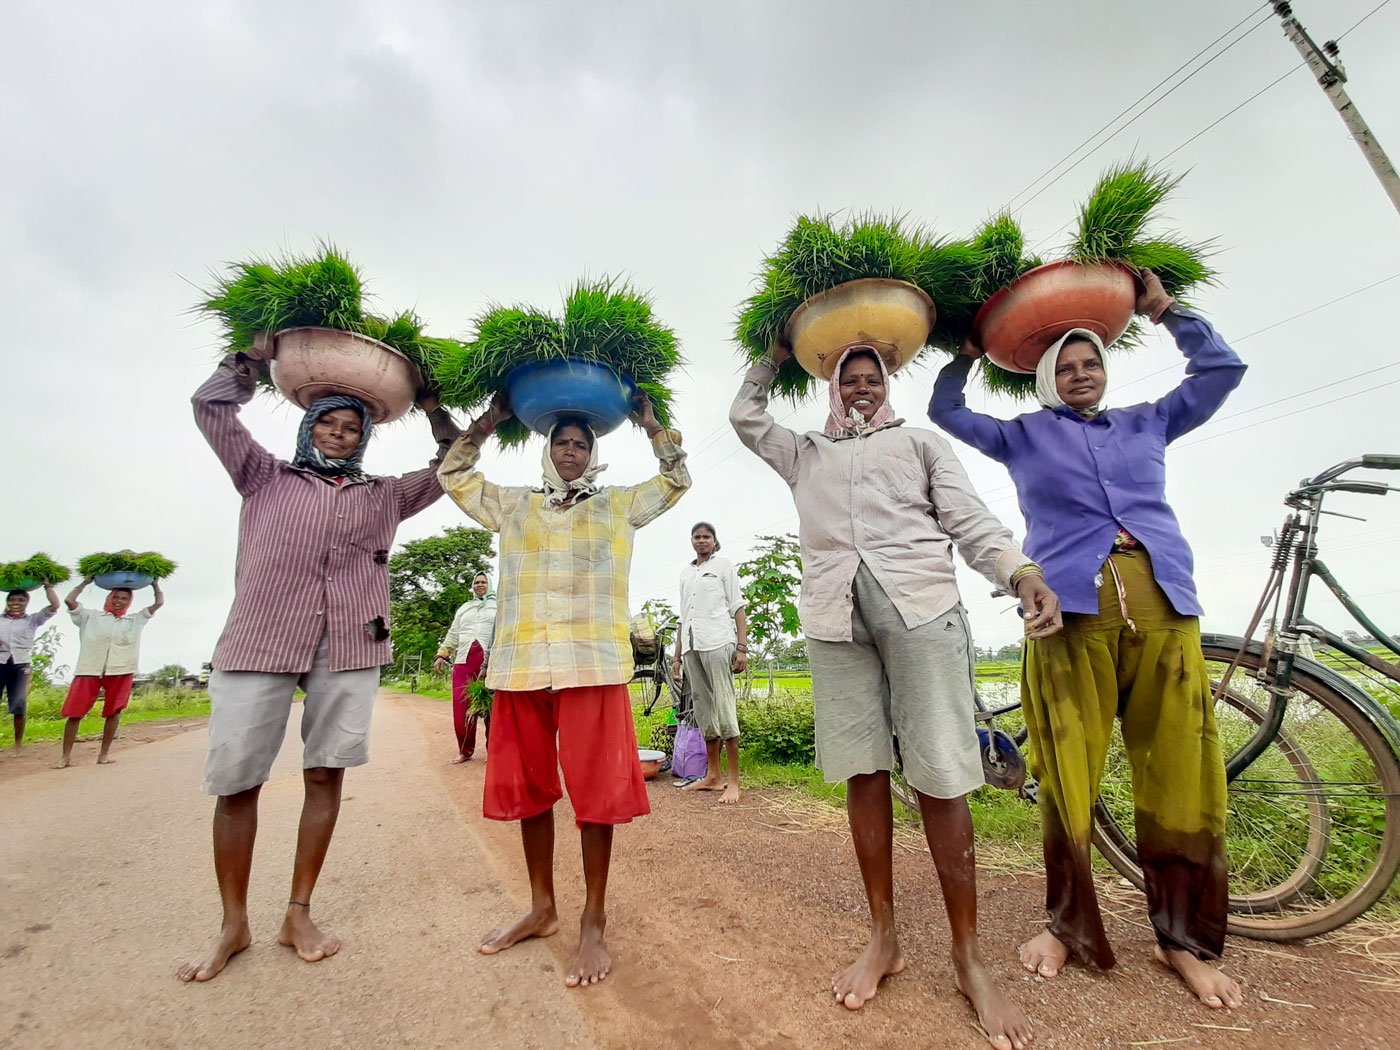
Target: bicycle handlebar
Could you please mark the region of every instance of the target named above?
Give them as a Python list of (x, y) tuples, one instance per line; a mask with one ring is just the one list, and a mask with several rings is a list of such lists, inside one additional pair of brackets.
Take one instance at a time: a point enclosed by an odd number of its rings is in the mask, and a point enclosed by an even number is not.
[(1400, 455), (1384, 454), (1364, 454), (1361, 458), (1361, 466), (1379, 469), (1400, 469)]

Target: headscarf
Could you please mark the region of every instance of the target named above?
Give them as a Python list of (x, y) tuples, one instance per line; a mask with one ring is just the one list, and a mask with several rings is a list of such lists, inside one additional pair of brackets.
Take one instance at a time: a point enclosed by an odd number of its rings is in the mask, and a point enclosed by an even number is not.
[[(546, 505), (559, 507), (569, 500), (571, 492), (574, 499), (596, 493), (602, 487), (596, 482), (597, 476), (608, 467), (598, 462), (597, 439), (591, 428), (579, 421), (565, 420), (551, 427), (542, 455), (543, 488)], [(590, 453), (588, 462), (582, 475), (573, 482), (565, 482), (559, 474), (551, 457), (552, 445), (556, 434), (561, 425), (581, 425), (590, 438)]]
[[(829, 416), (823, 431), (830, 438), (859, 435), (870, 432), (894, 420), (895, 414), (888, 397), (888, 386), (889, 374), (882, 356), (875, 347), (864, 344), (855, 344), (848, 347), (841, 353), (829, 382)], [(868, 422), (853, 406), (847, 413), (841, 394), (840, 385), (842, 368), (851, 354), (859, 354), (873, 357), (877, 363), (886, 389), (886, 399)]]
[[(490, 574), (484, 571), (480, 571), (473, 574), (469, 588), (469, 594), (468, 601), (485, 601), (489, 599), (495, 599), (496, 595), (491, 579)], [(488, 589), (486, 593), (479, 598), (473, 590), (476, 577), (485, 577), (488, 584)]]
[[(368, 481), (368, 477), (361, 469), (361, 463), (373, 426), (368, 407), (359, 399), (346, 395), (332, 395), (317, 400), (307, 410), (299, 427), (296, 442), (296, 450), (292, 466), (310, 470), (325, 477), (342, 477), (352, 481)], [(359, 443), (350, 456), (344, 459), (331, 459), (314, 446), (312, 439), (313, 426), (328, 412), (344, 408), (354, 409), (360, 417), (362, 429)]]
[[(114, 591), (109, 591), (103, 607), (105, 612), (117, 618), (122, 618), (131, 607), (134, 600), (134, 593), (127, 589), (132, 597), (125, 608), (120, 611), (113, 607), (114, 597)], [(119, 589), (125, 589), (127, 588), (116, 588)]]
[[(1058, 393), (1055, 374), (1060, 353), (1066, 343), (1074, 339), (1086, 340), (1095, 347), (1106, 379), (1106, 358), (1104, 344), (1097, 334), (1089, 330), (1077, 328), (1069, 331), (1048, 348), (1038, 363), (1036, 371), (1036, 397), (1043, 406), (1053, 410), (1066, 406)], [(1079, 410), (1081, 415), (1092, 416), (1101, 411), (1101, 404), (1096, 404), (1088, 409)]]

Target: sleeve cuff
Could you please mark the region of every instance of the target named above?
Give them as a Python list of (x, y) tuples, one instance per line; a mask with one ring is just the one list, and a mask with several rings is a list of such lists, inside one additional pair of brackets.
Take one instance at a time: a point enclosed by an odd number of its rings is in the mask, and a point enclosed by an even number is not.
[(1032, 564), (1032, 560), (1028, 557), (1017, 547), (1012, 547), (1002, 552), (998, 558), (994, 570), (994, 581), (998, 587), (1004, 590), (1011, 590), (1011, 575), (1024, 565)]
[(777, 374), (777, 368), (767, 361), (760, 361), (752, 365), (745, 373), (745, 380), (766, 387), (771, 386)]

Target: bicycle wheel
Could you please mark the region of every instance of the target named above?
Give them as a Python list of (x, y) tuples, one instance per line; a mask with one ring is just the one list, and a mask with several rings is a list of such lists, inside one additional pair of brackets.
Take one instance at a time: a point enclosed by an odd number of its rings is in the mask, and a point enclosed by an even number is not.
[[(1294, 670), (1283, 727), (1265, 752), (1228, 785), (1226, 839), (1230, 866), (1230, 932), (1259, 940), (1292, 941), (1333, 930), (1357, 917), (1390, 892), (1400, 865), (1400, 765), (1387, 737), (1320, 667), (1313, 671), (1301, 660)], [(1115, 739), (1095, 816), (1095, 844), (1115, 868), (1140, 889), (1144, 885), (1132, 838), (1131, 778), (1121, 744)], [(1272, 700), (1257, 648), (1243, 656), (1226, 694), (1217, 698), (1215, 713), (1223, 752), (1236, 754), (1260, 724)], [(1240, 639), (1205, 640), (1203, 650), (1212, 681), (1217, 683), (1240, 650)]]

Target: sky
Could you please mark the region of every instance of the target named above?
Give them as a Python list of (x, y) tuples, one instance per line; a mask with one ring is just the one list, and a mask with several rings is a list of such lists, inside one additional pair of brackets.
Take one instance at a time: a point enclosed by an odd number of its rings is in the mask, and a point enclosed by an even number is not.
[[(1283, 520), (1282, 495), (1302, 477), (1364, 452), (1399, 452), (1400, 366), (1393, 319), (1400, 279), (1400, 218), (1267, 6), (1241, 0), (1180, 0), (1166, 8), (1117, 2), (800, 2), (544, 3), (184, 1), (76, 5), (10, 0), (0, 17), (8, 52), (0, 76), (0, 278), (12, 330), (0, 355), (7, 437), (0, 561), (43, 550), (70, 564), (92, 550), (155, 549), (178, 561), (164, 611), (144, 634), (142, 668), (208, 661), (231, 600), (239, 497), (192, 423), (188, 399), (219, 357), (217, 326), (189, 310), (212, 271), (226, 261), (333, 240), (359, 262), (382, 309), (414, 308), (439, 334), (467, 335), (472, 317), (494, 302), (552, 305), (579, 275), (621, 274), (654, 295), (657, 315), (679, 333), (688, 362), (675, 390), (695, 485), (676, 509), (638, 533), (630, 586), (634, 608), (649, 596), (674, 601), (693, 521), (714, 521), (728, 557), (743, 561), (759, 535), (797, 529), (786, 485), (736, 441), (726, 417), (741, 371), (732, 340), (734, 314), (760, 261), (802, 211), (881, 208), (958, 237), (1010, 202), (1040, 252), (1054, 258), (1080, 201), (1104, 166), (1137, 154), (1188, 174), (1166, 217), (1188, 238), (1216, 240), (1221, 283), (1196, 300), (1251, 368), (1219, 416), (1168, 451), (1168, 496), (1194, 549), (1207, 631), (1240, 632), (1262, 586), (1268, 555), (1259, 541)], [(1332, 509), (1368, 519), (1328, 518), (1323, 557), (1384, 626), (1400, 630), (1400, 497), (1336, 496)], [(1386, 4), (1340, 42), (1352, 98), (1382, 143), (1400, 155), (1400, 5)], [(1163, 397), (1182, 377), (1181, 357), (1165, 335), (1112, 362), (1110, 405)], [(432, 455), (425, 422), (412, 418), (381, 430), (365, 461), (373, 474), (407, 473)], [(1020, 624), (987, 582), (960, 565), (960, 584), (979, 646), (1013, 641)], [(1021, 537), (1025, 528), (1004, 468), (960, 445), (959, 456), (990, 507)], [(620, 430), (600, 444), (609, 484), (635, 484), (656, 470), (641, 434)], [(1298, 0), (1293, 9), (1320, 43), (1372, 12), (1380, 0)], [(242, 413), (265, 447), (289, 457), (300, 412), (269, 396)], [(896, 375), (890, 400), (909, 425), (925, 425), (937, 358)], [(539, 442), (520, 453), (486, 452), (482, 469), (499, 484), (537, 483)], [(1179, 68), (1141, 117), (1039, 181), (1040, 176)], [(446, 497), (399, 529), (400, 543), (469, 522)], [(826, 412), (819, 402), (775, 412), (790, 428), (819, 428)], [(972, 390), (971, 407), (1009, 418), (1027, 406)], [(1347, 628), (1334, 601), (1320, 595), (1318, 618)], [(76, 657), (75, 628), (63, 621), (64, 661)]]

